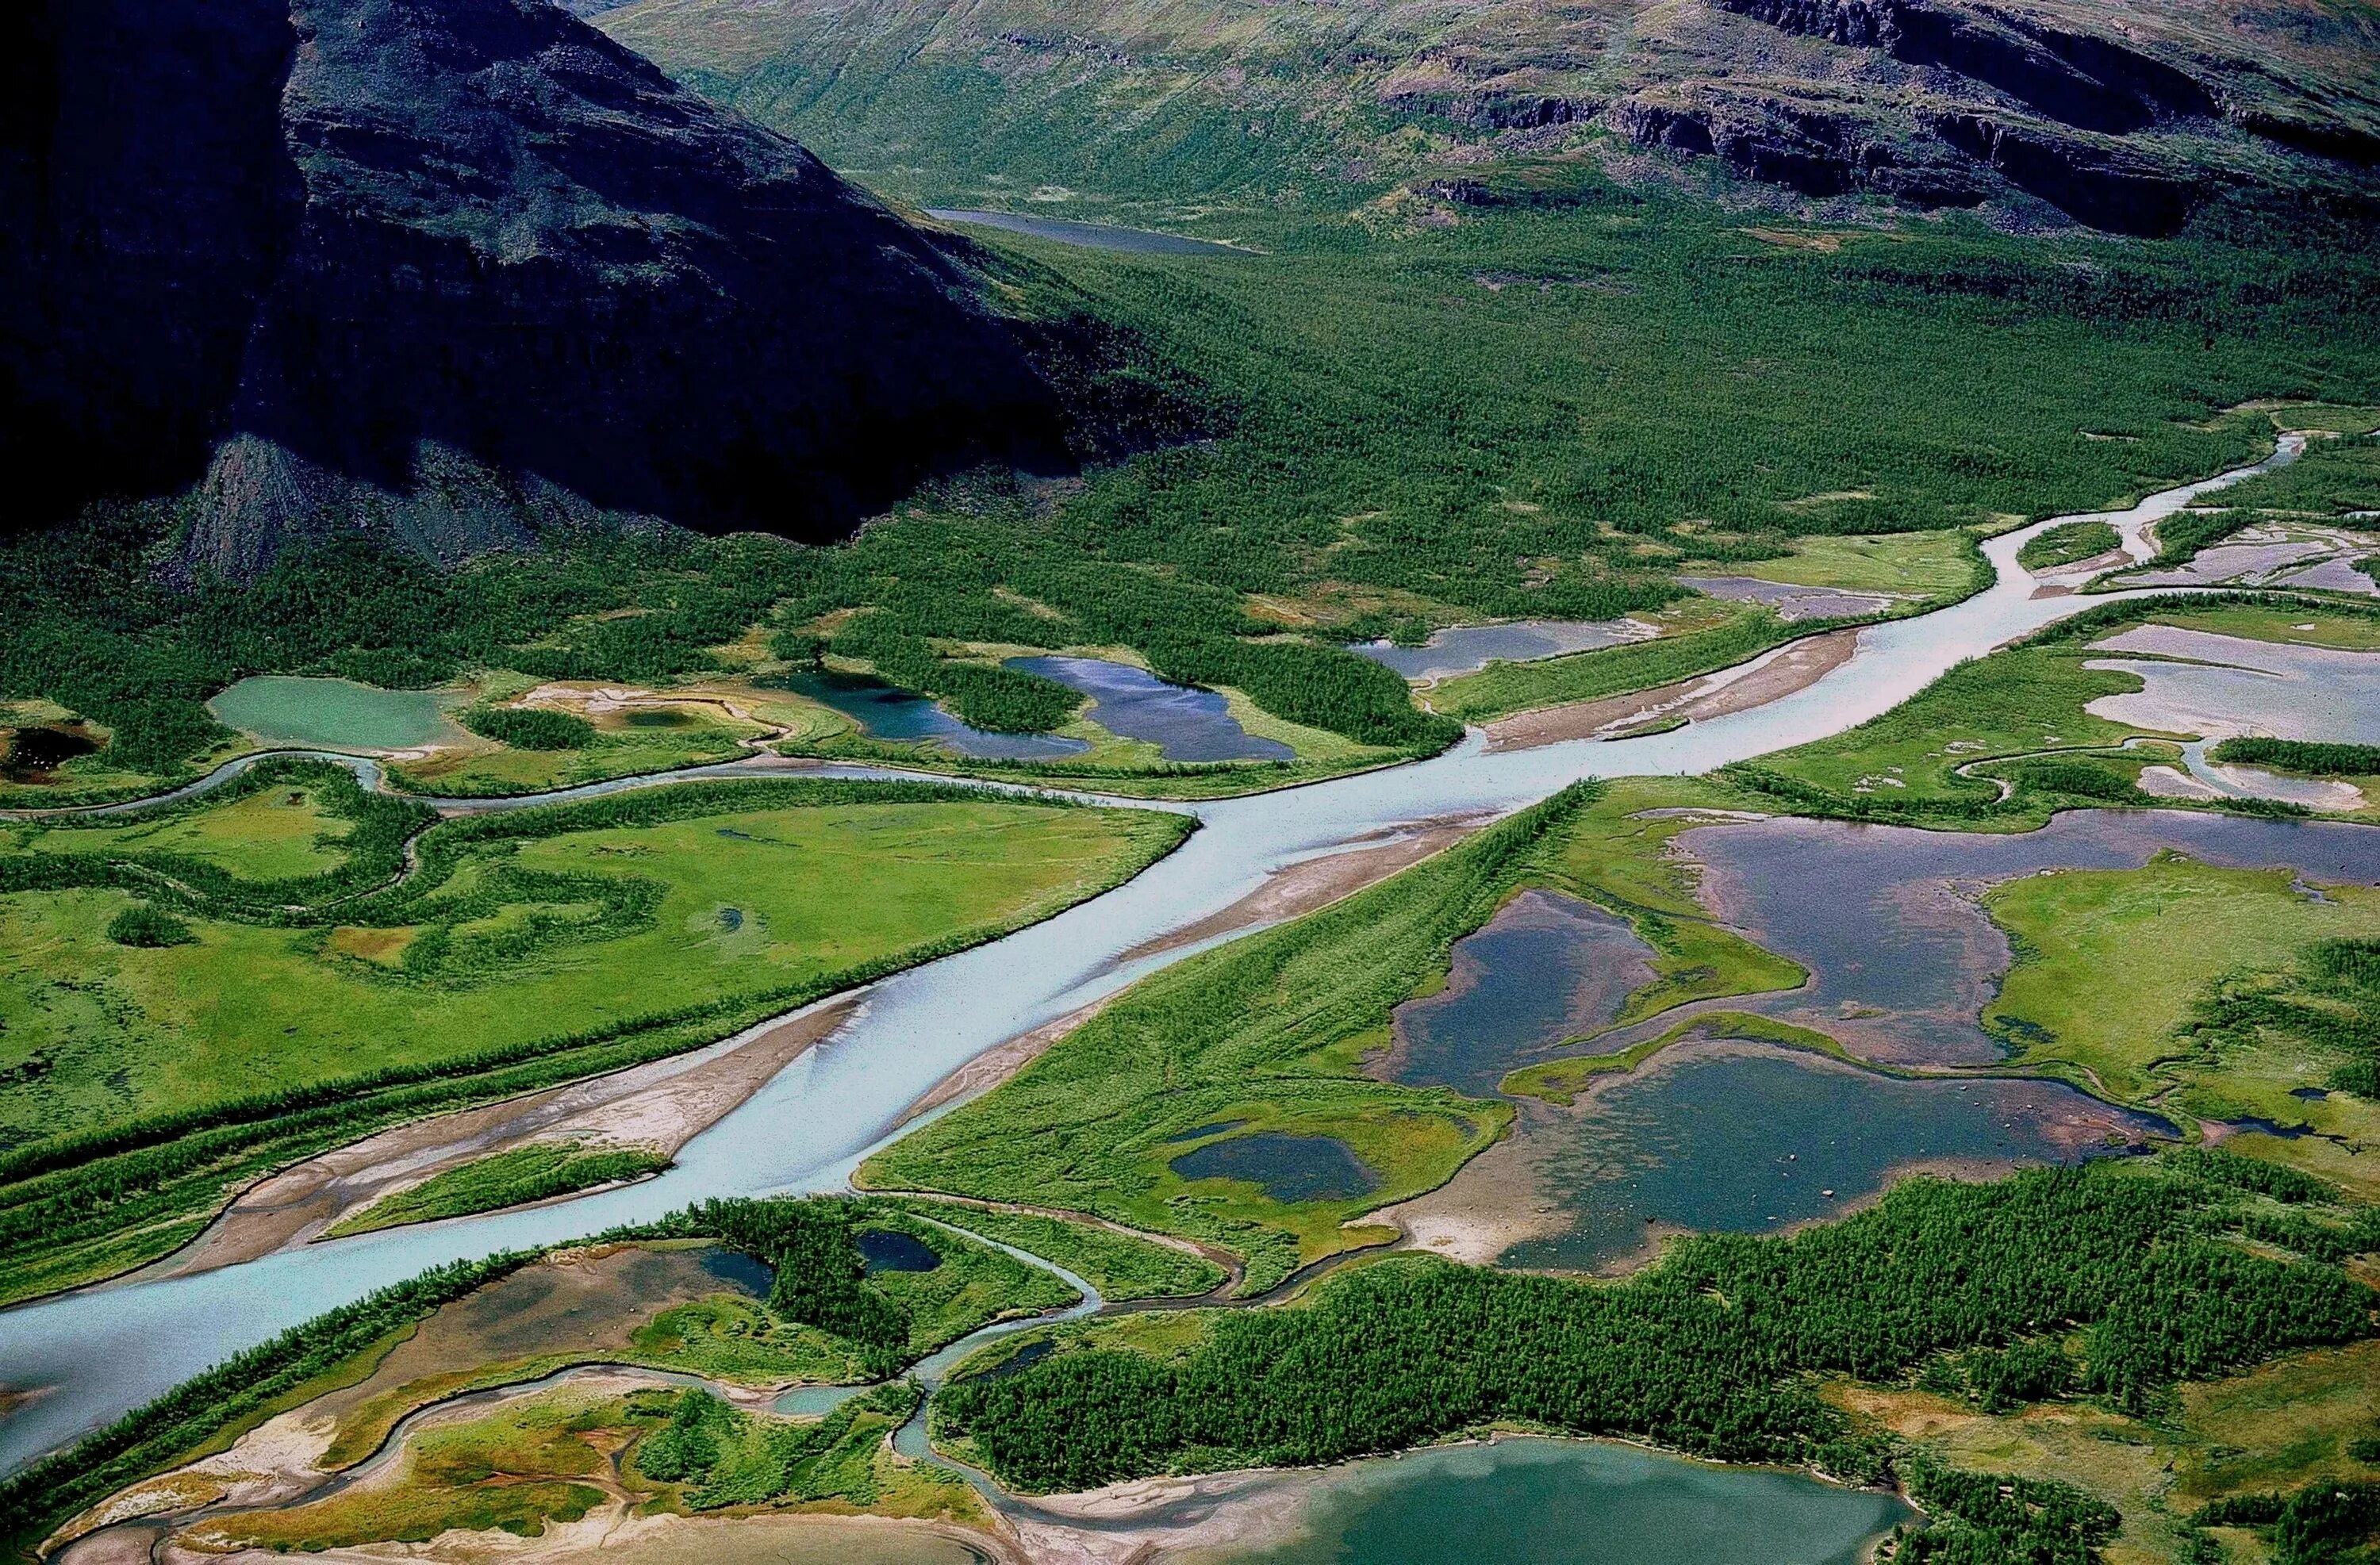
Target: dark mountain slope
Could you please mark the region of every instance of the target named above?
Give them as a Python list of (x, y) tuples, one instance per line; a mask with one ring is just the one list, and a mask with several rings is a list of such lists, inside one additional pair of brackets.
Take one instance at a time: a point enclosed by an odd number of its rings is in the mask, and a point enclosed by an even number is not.
[(294, 531), (367, 522), (443, 553), (601, 507), (698, 526), (830, 536), (930, 472), (988, 457), (1045, 464), (1063, 460), (1057, 399), (951, 261), (796, 145), (723, 113), (544, 0), (42, 0), (12, 10), (0, 48), (15, 79), (1, 127), (0, 386), (7, 399), (0, 457), (50, 516), (103, 492), (156, 493), (200, 480), (192, 558), (250, 572)]
[(1475, 200), (1507, 170), (1654, 148), (1713, 159), (1731, 174), (1821, 198), (1872, 192), (1930, 207), (2001, 203), (2025, 222), (2070, 217), (2111, 231), (2166, 234), (2213, 200), (2368, 218), (2380, 195), (2380, 13), (2366, 0), (1328, 0), (1286, 6), (1269, 0), (630, 0), (601, 11), (599, 24), (693, 86), (816, 145), (840, 167), (882, 188), (953, 205), (1032, 198), (1056, 212), (1069, 195), (1186, 205), (1298, 198), (1359, 204), (1390, 183)]

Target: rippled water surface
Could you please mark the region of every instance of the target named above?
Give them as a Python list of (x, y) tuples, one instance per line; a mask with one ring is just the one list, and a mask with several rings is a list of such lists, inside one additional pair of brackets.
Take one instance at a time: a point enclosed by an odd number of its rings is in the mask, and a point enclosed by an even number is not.
[(1354, 645), (1348, 649), (1387, 666), (1412, 681), (1438, 679), (1476, 671), (1496, 661), (1527, 661), (1609, 647), (1647, 637), (1648, 626), (1625, 619), (1597, 622), (1526, 620), (1495, 625), (1451, 627), (1435, 632), (1422, 647), (1402, 647), (1387, 640)]
[(1399, 1007), (1393, 1027), (1395, 1045), (1380, 1074), (1407, 1086), (1445, 1086), (1483, 1097), (1529, 1054), (1610, 1024), (1628, 994), (1652, 981), (1651, 952), (1626, 919), (1560, 894), (1532, 890), (1515, 898), (1486, 927), (1454, 944), (1449, 982), (1443, 991)]
[(1159, 744), (1165, 759), (1188, 762), (1241, 759), (1293, 759), (1295, 752), (1286, 744), (1249, 734), (1232, 714), (1223, 695), (1169, 683), (1140, 668), (1106, 660), (1061, 656), (1009, 659), (1008, 667), (1048, 677), (1095, 698), (1087, 717), (1119, 736)]
[(1798, 1051), (1751, 1043), (1676, 1044), (1646, 1064), (1603, 1086), (1532, 1134), (1539, 1195), (1570, 1215), (1567, 1232), (1521, 1242), (1500, 1257), (1508, 1265), (1601, 1270), (1639, 1254), (1662, 1231), (1764, 1232), (1838, 1213), (1880, 1192), (1897, 1173), (1925, 1168), (1973, 1177), (1995, 1177), (2020, 1167), (2076, 1161), (2130, 1148), (2153, 1131), (2171, 1132), (2162, 1122), (2114, 1110), (2071, 1088), (2034, 1081), (1905, 1081)]

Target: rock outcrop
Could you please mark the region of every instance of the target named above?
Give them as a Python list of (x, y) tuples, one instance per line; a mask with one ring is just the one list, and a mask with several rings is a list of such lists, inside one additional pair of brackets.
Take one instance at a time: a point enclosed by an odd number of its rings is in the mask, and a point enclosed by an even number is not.
[(29, 0), (0, 23), (0, 453), (39, 516), (103, 495), (194, 490), (193, 562), (254, 571), (292, 534), (380, 514), (413, 546), (447, 553), (595, 511), (654, 516), (705, 529), (755, 528), (828, 538), (929, 474), (989, 458), (1050, 467), (1065, 462), (1063, 411), (1012, 334), (977, 301), (968, 273), (795, 143), (722, 111), (546, 0)]

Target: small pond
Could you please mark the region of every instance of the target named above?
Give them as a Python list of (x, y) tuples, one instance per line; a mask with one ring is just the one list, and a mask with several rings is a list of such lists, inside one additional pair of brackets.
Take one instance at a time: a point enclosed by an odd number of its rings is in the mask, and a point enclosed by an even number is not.
[(2014, 834), (1947, 831), (1786, 819), (1688, 830), (1676, 842), (1705, 867), (1702, 899), (1717, 916), (1812, 971), (1812, 987), (1794, 994), (1732, 1003), (1821, 1028), (1865, 1057), (1902, 1063), (1973, 1063), (1998, 1059), (2003, 1050), (1980, 1026), (1979, 1013), (2010, 960), (2008, 943), (1973, 897), (1985, 882), (2055, 868), (2134, 869), (2166, 848), (2225, 867), (2290, 867), (2314, 883), (2380, 884), (2380, 831), (2340, 824), (2251, 819), (2188, 811), (2065, 811), (2039, 831)]
[(699, 1264), (705, 1272), (751, 1297), (766, 1299), (771, 1293), (775, 1284), (775, 1269), (768, 1264), (744, 1253), (721, 1246), (711, 1246), (699, 1251)]
[(1451, 627), (1436, 631), (1421, 648), (1402, 647), (1386, 640), (1353, 645), (1347, 649), (1389, 667), (1410, 681), (1429, 681), (1478, 671), (1492, 661), (1528, 661), (1606, 648), (1648, 637), (1652, 628), (1640, 622), (1623, 619), (1599, 622), (1526, 620), (1490, 625)]
[(1135, 253), (1184, 255), (1246, 255), (1255, 253), (1229, 244), (1144, 229), (1050, 217), (970, 209), (927, 209), (927, 215), (943, 222), (989, 227), (1086, 248)]
[(74, 726), (29, 726), (11, 730), (0, 729), (0, 746), (5, 746), (5, 756), (0, 756), (0, 778), (18, 782), (48, 782), (56, 769), (69, 760), (96, 752), (100, 746), (96, 738)]
[(1883, 613), (1898, 601), (1894, 595), (1878, 592), (1864, 593), (1771, 582), (1751, 576), (1679, 576), (1681, 583), (1718, 600), (1763, 603), (1788, 623), (1812, 619), (1860, 616)]
[(870, 737), (889, 742), (929, 741), (963, 758), (989, 759), (1042, 759), (1081, 754), (1090, 747), (1083, 741), (1052, 735), (998, 733), (978, 729), (959, 720), (932, 700), (863, 676), (827, 673), (795, 676), (789, 687), (855, 720)]
[(1310, 1484), (1296, 1537), (1266, 1547), (1200, 1551), (1184, 1558), (1204, 1565), (1858, 1565), (1873, 1539), (1914, 1513), (1894, 1496), (1834, 1486), (1803, 1474), (1709, 1465), (1617, 1444), (1511, 1438), (1491, 1445), (1450, 1447), (1348, 1465), (1315, 1479), (1287, 1480)]
[(1501, 1078), (1535, 1051), (1609, 1025), (1630, 993), (1652, 981), (1651, 952), (1625, 919), (1557, 892), (1529, 891), (1512, 899), (1486, 927), (1454, 944), (1449, 982), (1439, 993), (1399, 1006), (1392, 1024), (1393, 1047), (1378, 1074), (1407, 1086), (1445, 1086), (1472, 1096), (1491, 1096)]
[(2138, 653), (2140, 658), (2094, 658), (2086, 668), (2128, 672), (2145, 682), (2143, 691), (2095, 698), (2086, 709), (2095, 716), (2147, 729), (2216, 736), (2247, 734), (2308, 741), (2380, 743), (2380, 654), (2269, 642), (2152, 624), (2093, 643), (2094, 652)]
[(1345, 1144), (1332, 1137), (1265, 1132), (1216, 1142), (1172, 1159), (1171, 1168), (1184, 1180), (1220, 1178), (1245, 1181), (1261, 1186), (1271, 1199), (1284, 1203), (1354, 1197), (1377, 1189), (1378, 1177)]
[(1973, 1177), (1998, 1177), (2017, 1167), (2077, 1161), (2131, 1148), (2165, 1123), (2109, 1107), (2069, 1087), (2032, 1080), (1905, 1081), (1805, 1053), (1765, 1045), (1690, 1041), (1675, 1045), (1636, 1071), (1600, 1084), (1557, 1123), (1532, 1126), (1534, 1165), (1540, 1197), (1570, 1214), (1569, 1231), (1521, 1241), (1500, 1257), (1506, 1265), (1602, 1270), (1644, 1253), (1654, 1236), (1668, 1231), (1774, 1232), (1799, 1222), (1839, 1214), (1883, 1189), (1899, 1173), (1926, 1168)]
[(934, 1270), (941, 1265), (941, 1256), (931, 1246), (906, 1231), (882, 1228), (863, 1228), (854, 1236), (868, 1276), (898, 1272), (923, 1272)]
[(1087, 718), (1120, 736), (1158, 744), (1168, 761), (1217, 761), (1241, 759), (1289, 760), (1296, 754), (1288, 745), (1249, 734), (1231, 713), (1222, 695), (1172, 684), (1132, 665), (1104, 660), (1051, 655), (1010, 659), (1007, 667), (1050, 678), (1095, 698)]
[(434, 694), (425, 691), (393, 691), (339, 679), (261, 674), (242, 680), (214, 697), (207, 705), (217, 720), (265, 745), (316, 746), (334, 750), (397, 750), (463, 740), (468, 736), (448, 719)]

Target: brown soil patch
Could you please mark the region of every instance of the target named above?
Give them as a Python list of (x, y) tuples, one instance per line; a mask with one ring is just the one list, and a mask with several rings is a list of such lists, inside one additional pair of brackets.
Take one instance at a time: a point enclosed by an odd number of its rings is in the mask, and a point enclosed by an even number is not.
[(345, 1216), (452, 1167), (536, 1140), (576, 1138), (649, 1146), (668, 1156), (738, 1106), (812, 1044), (837, 1030), (857, 1003), (848, 996), (820, 1004), (708, 1048), (585, 1081), (398, 1127), (301, 1162), (249, 1188), (190, 1246), (131, 1276), (140, 1280), (193, 1273), (240, 1263), (308, 1242)]
[(333, 930), (326, 942), (327, 949), (333, 953), (384, 965), (395, 965), (419, 931), (414, 928), (377, 928), (341, 927)]
[(1656, 718), (1702, 721), (1753, 709), (1805, 688), (1849, 661), (1856, 648), (1857, 629), (1844, 628), (1797, 640), (1743, 665), (1628, 695), (1519, 713), (1486, 725), (1490, 750), (1518, 749), (1613, 735), (1615, 732)]

